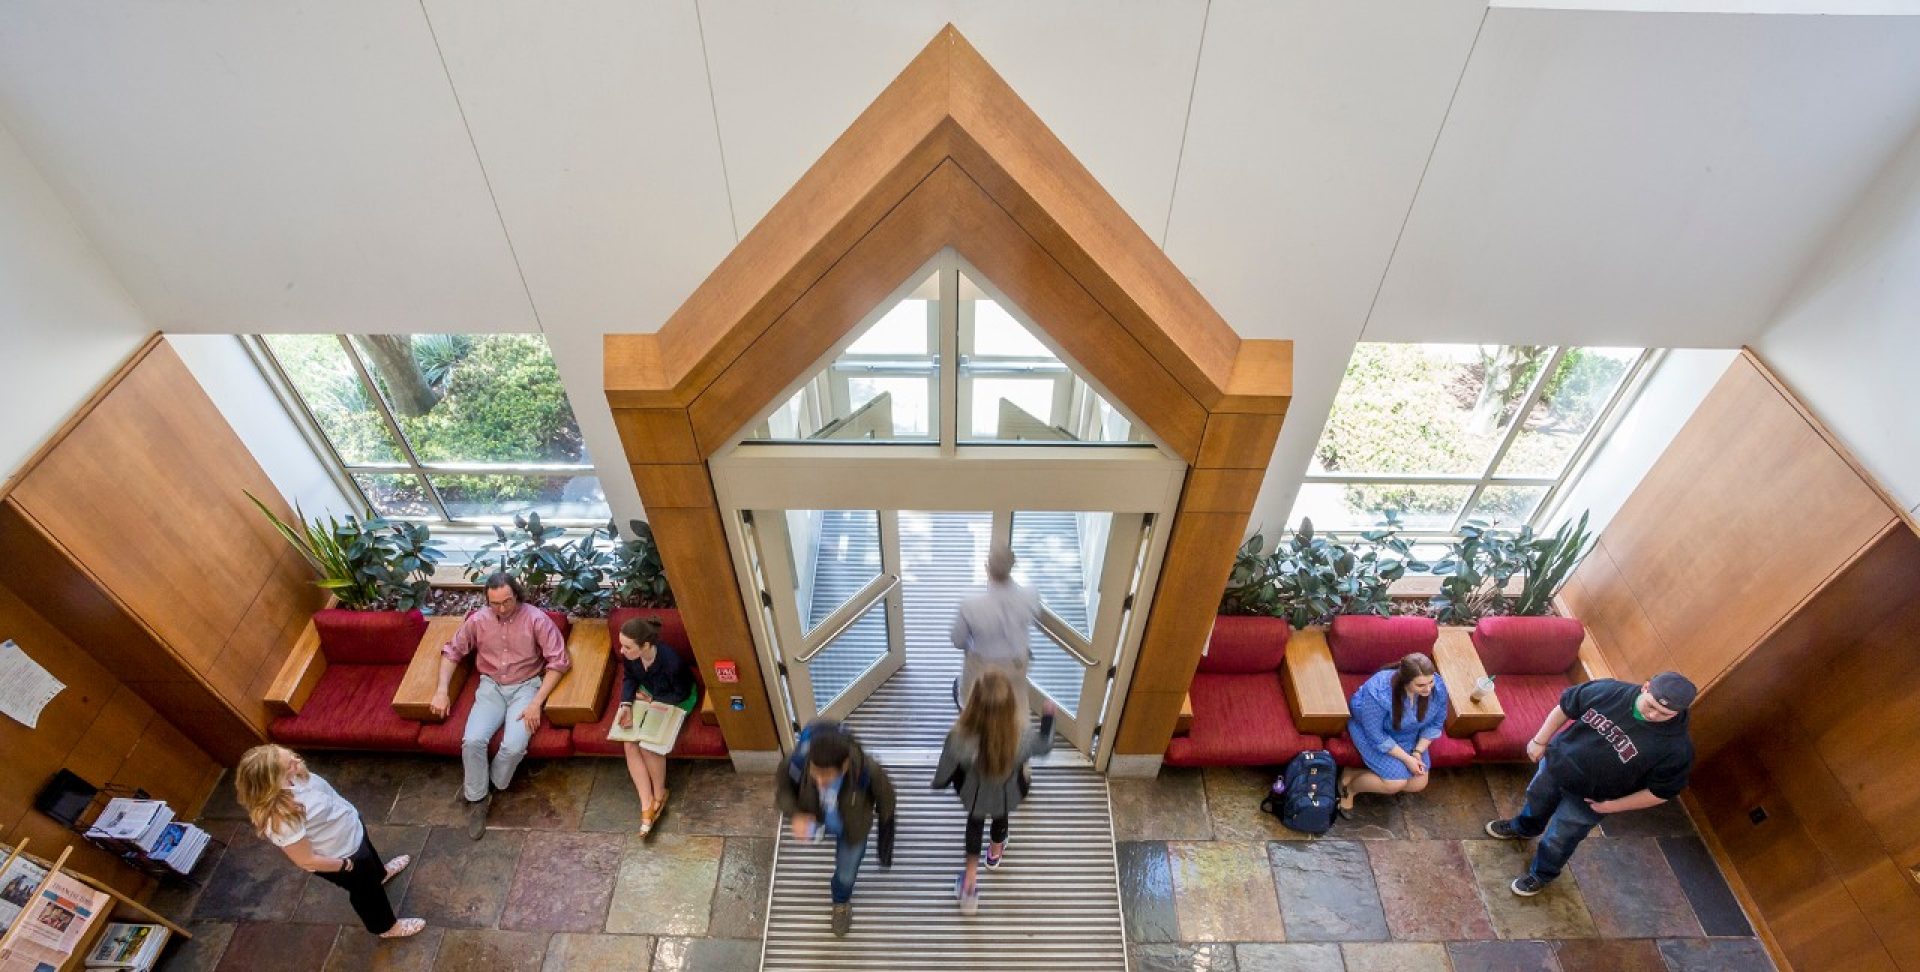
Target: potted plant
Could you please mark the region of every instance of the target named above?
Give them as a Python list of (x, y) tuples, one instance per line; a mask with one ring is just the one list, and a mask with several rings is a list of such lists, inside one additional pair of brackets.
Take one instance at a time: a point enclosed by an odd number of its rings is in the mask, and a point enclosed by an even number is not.
[(629, 521), (630, 535), (623, 538), (612, 523), (605, 529), (613, 544), (609, 557), (608, 577), (610, 585), (609, 627), (616, 638), (620, 627), (628, 619), (640, 616), (656, 616), (677, 629), (680, 615), (649, 523), (638, 519)]
[(330, 661), (381, 662), (409, 658), (427, 626), (420, 608), (425, 604), (433, 571), (442, 556), (425, 524), (389, 521), (376, 516), (310, 519), (296, 506), (296, 524), (287, 523), (251, 493), (246, 494), (288, 542), (320, 575), (317, 585), (333, 593), (337, 606), (316, 611), (314, 622)]
[(1310, 519), (1303, 518), (1300, 528), (1284, 537), (1270, 553), (1262, 553), (1266, 541), (1258, 532), (1240, 548), (1219, 613), (1227, 615), (1257, 615), (1283, 619), (1295, 629), (1322, 622), (1338, 614), (1387, 614), (1390, 585), (1410, 570), (1409, 543), (1397, 536), (1397, 528), (1366, 531), (1353, 543), (1316, 532)]
[[(1440, 592), (1431, 602), (1438, 620), (1445, 624), (1474, 626), (1483, 616), (1541, 616), (1551, 613), (1553, 597), (1589, 548), (1593, 536), (1586, 530), (1588, 516), (1584, 511), (1577, 521), (1568, 521), (1551, 534), (1536, 534), (1529, 525), (1516, 532), (1492, 529), (1477, 520), (1463, 524), (1460, 537), (1447, 557), (1432, 566), (1433, 573), (1443, 577)], [(1518, 591), (1510, 590), (1517, 577)]]

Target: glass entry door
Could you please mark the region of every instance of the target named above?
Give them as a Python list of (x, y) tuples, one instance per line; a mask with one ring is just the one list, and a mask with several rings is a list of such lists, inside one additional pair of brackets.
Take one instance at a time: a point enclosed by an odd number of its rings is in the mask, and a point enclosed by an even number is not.
[(762, 579), (762, 606), (780, 650), (782, 672), (796, 720), (802, 725), (814, 718), (844, 719), (905, 663), (906, 653), (900, 584), (901, 563), (897, 515), (889, 510), (755, 510), (746, 518)]

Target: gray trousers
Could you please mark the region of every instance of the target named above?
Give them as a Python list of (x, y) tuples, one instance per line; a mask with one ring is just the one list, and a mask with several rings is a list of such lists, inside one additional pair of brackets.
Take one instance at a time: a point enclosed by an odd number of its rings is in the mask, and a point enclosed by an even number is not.
[(538, 675), (510, 685), (498, 684), (490, 676), (481, 675), (470, 714), (463, 732), (462, 753), (464, 769), (463, 796), (469, 801), (477, 801), (487, 797), (489, 785), (489, 746), (493, 735), (504, 727), (500, 748), (491, 761), (491, 781), (494, 789), (506, 789), (530, 744), (531, 734), (520, 717), (537, 694), (542, 680)]

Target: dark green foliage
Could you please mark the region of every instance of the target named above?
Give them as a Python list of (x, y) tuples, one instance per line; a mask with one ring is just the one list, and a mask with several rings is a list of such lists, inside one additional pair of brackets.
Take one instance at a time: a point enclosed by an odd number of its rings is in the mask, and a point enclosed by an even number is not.
[(464, 573), (470, 581), (482, 584), (491, 573), (503, 572), (515, 575), (534, 602), (544, 604), (556, 577), (568, 569), (569, 561), (557, 539), (568, 532), (564, 527), (553, 527), (542, 524), (537, 512), (514, 516), (514, 531), (495, 526), (496, 539), (477, 550)]
[(1220, 607), (1220, 613), (1285, 617), (1295, 629), (1324, 621), (1336, 614), (1387, 614), (1389, 586), (1409, 569), (1409, 544), (1390, 529), (1364, 532), (1353, 546), (1334, 537), (1316, 534), (1310, 519), (1303, 519), (1300, 529), (1282, 539), (1271, 553), (1263, 554), (1265, 539), (1257, 533), (1242, 546)]
[(613, 541), (608, 572), (613, 604), (621, 607), (672, 608), (675, 602), (650, 525), (643, 520), (631, 520), (632, 537), (621, 539), (616, 527), (610, 522), (606, 528), (607, 535)]
[[(1438, 619), (1445, 624), (1471, 625), (1482, 617), (1497, 615), (1545, 615), (1551, 611), (1551, 599), (1586, 552), (1592, 537), (1586, 532), (1587, 514), (1583, 513), (1577, 522), (1565, 523), (1551, 535), (1536, 534), (1529, 526), (1516, 532), (1490, 529), (1481, 521), (1470, 521), (1461, 528), (1462, 536), (1446, 559), (1433, 565), (1433, 573), (1444, 576), (1441, 592), (1430, 601)], [(1519, 576), (1521, 588), (1516, 596), (1507, 594), (1508, 583)]]
[(270, 521), (276, 529), (322, 576), (317, 585), (335, 594), (342, 607), (352, 610), (413, 610), (425, 604), (434, 568), (443, 554), (431, 542), (431, 531), (425, 524), (388, 521), (373, 515), (364, 520), (350, 514), (343, 523), (334, 518), (308, 520), (296, 506), (297, 526), (286, 523), (249, 492), (248, 497)]

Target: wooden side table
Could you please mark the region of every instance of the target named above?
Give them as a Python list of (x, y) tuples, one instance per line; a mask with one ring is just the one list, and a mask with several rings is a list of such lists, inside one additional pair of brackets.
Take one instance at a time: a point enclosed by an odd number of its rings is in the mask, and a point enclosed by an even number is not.
[[(392, 703), (395, 712), (405, 719), (423, 722), (440, 722), (431, 709), (431, 702), (436, 690), (441, 656), (440, 650), (455, 634), (464, 620), (464, 616), (437, 616), (428, 619), (428, 626), (418, 645)], [(449, 686), (449, 700), (456, 700), (472, 667), (469, 661), (456, 668)]]
[(1487, 674), (1471, 639), (1471, 630), (1463, 627), (1442, 627), (1433, 652), (1436, 667), (1449, 692), (1448, 734), (1457, 737), (1468, 737), (1475, 733), (1495, 729), (1504, 721), (1505, 715), (1497, 695), (1497, 687), (1476, 703), (1471, 697), (1478, 680)]
[(1283, 687), (1297, 727), (1301, 732), (1313, 735), (1334, 736), (1345, 730), (1349, 715), (1346, 696), (1333, 661), (1323, 628), (1307, 628), (1293, 633), (1288, 642), (1283, 660)]

